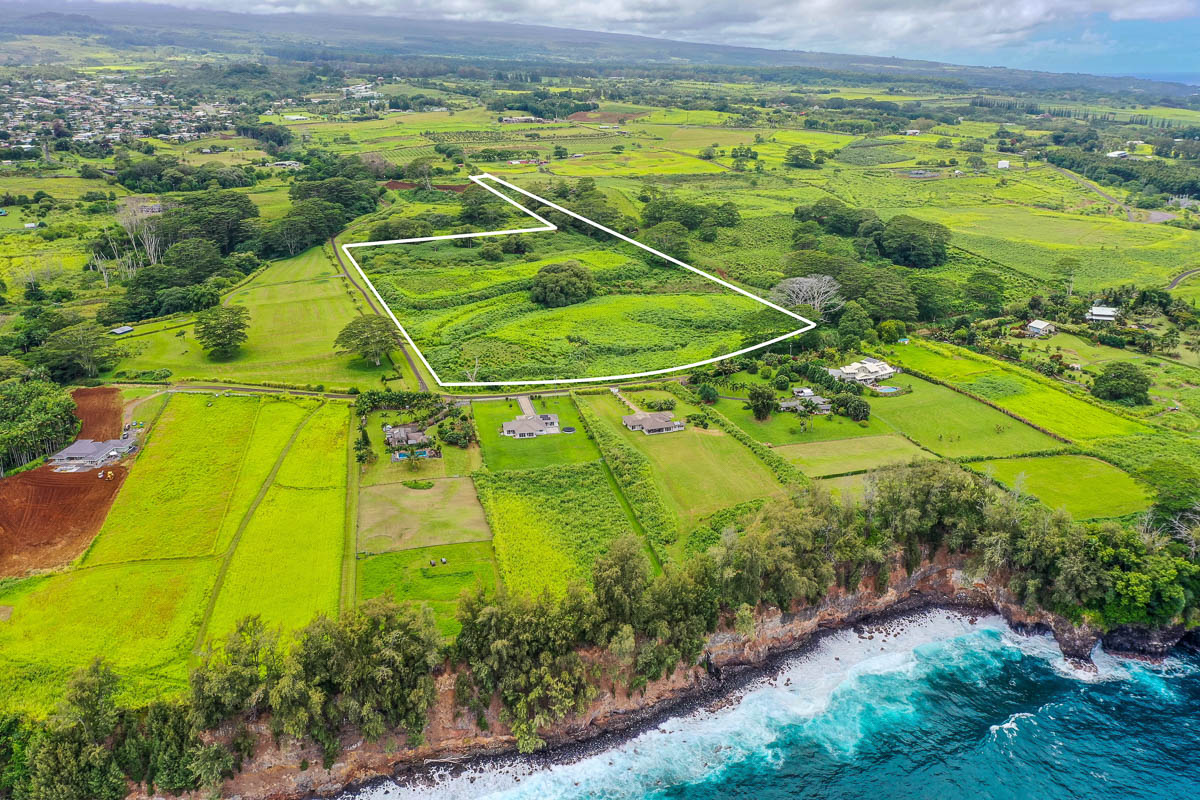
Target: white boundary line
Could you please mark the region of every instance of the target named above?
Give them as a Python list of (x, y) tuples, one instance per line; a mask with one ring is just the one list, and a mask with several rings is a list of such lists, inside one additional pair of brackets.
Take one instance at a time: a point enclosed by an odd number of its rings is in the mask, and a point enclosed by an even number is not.
[[(764, 348), (813, 329), (816, 323), (728, 282), (692, 266), (490, 174), (486, 173), (476, 176), (468, 176), (470, 180), (541, 223), (539, 227), (342, 244), (342, 250), (438, 385), (442, 387), (495, 387), (591, 383), (647, 377), (692, 369)], [(484, 179), (489, 179), (633, 245), (803, 323), (803, 327), (761, 343), (719, 356), (675, 367), (621, 375), (553, 380), (480, 381), (448, 382), (441, 379), (350, 252), (352, 248), (466, 238), (555, 231), (558, 227), (486, 183)]]

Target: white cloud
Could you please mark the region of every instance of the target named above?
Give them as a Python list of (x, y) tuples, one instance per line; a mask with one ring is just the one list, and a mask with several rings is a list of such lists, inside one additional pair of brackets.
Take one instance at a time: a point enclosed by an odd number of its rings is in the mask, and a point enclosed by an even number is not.
[(1056, 29), (1086, 29), (1090, 21), (1172, 21), (1200, 16), (1200, 0), (1009, 0), (749, 0), (443, 0), (253, 0), (248, 4), (235, 0), (156, 0), (182, 6), (257, 13), (318, 12), (373, 14), (412, 18), (510, 22), (634, 34), (711, 43), (913, 57), (931, 53), (987, 51), (1024, 46)]

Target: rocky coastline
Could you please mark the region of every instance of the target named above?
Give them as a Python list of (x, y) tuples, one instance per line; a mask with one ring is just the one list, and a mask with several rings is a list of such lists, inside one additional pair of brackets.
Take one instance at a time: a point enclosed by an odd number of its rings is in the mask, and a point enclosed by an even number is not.
[[(669, 717), (726, 703), (746, 684), (778, 669), (784, 661), (818, 645), (824, 634), (850, 628), (876, 626), (919, 611), (942, 608), (966, 614), (1000, 614), (1015, 631), (1053, 635), (1065, 657), (1084, 669), (1091, 667), (1091, 654), (1098, 643), (1115, 655), (1153, 660), (1164, 658), (1183, 638), (1195, 635), (1181, 626), (1153, 629), (1123, 626), (1104, 632), (1044, 611), (1029, 613), (1002, 585), (969, 576), (963, 558), (942, 552), (909, 574), (894, 564), (887, 592), (875, 593), (864, 584), (858, 592), (832, 591), (820, 604), (785, 613), (773, 608), (759, 615), (753, 636), (723, 629), (711, 635), (701, 664), (685, 667), (631, 695), (619, 687), (603, 686), (587, 710), (566, 718), (542, 733), (548, 748), (533, 756), (518, 757), (530, 767), (578, 759), (612, 747)], [(326, 770), (317, 747), (273, 739), (265, 720), (249, 726), (258, 739), (254, 755), (243, 764), (242, 771), (224, 785), (220, 796), (242, 800), (295, 800), (335, 796), (382, 781), (398, 779), (420, 781), (433, 770), (508, 764), (517, 759), (515, 741), (501, 722), (498, 702), (486, 711), (487, 728), (482, 730), (470, 716), (455, 712), (453, 671), (447, 670), (437, 676), (437, 696), (422, 745), (411, 747), (400, 734), (369, 742), (354, 734), (344, 737), (342, 755)], [(232, 734), (232, 729), (216, 731), (217, 738)], [(146, 798), (145, 793), (133, 792), (131, 800)]]

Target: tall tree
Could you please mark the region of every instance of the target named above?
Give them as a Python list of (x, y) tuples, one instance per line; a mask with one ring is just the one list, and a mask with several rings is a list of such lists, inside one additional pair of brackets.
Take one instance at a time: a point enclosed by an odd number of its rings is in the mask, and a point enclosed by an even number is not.
[(400, 332), (389, 319), (376, 315), (366, 315), (355, 318), (345, 325), (336, 338), (334, 343), (341, 354), (357, 354), (379, 366), (383, 358), (390, 352), (400, 347), (401, 343)]
[(195, 336), (207, 350), (218, 356), (228, 356), (248, 339), (248, 330), (250, 318), (249, 310), (241, 306), (219, 306), (205, 310), (197, 315), (195, 325)]

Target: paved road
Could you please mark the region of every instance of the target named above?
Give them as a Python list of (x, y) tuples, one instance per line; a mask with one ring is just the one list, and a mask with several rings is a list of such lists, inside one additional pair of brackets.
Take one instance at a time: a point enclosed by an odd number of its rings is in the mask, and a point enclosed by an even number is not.
[[(1097, 194), (1125, 210), (1128, 221), (1136, 222), (1135, 210), (1125, 203), (1117, 199), (1103, 190), (1098, 186), (1070, 171), (1050, 164), (1051, 168), (1085, 188)], [(1170, 212), (1158, 211), (1148, 211), (1147, 223), (1159, 223), (1175, 219), (1176, 215)]]
[[(382, 310), (378, 308), (372, 295), (362, 286), (356, 280), (344, 262), (341, 251), (335, 237), (330, 237), (329, 241), (333, 250), (339, 266), (345, 276), (355, 288), (362, 294), (372, 311), (376, 314), (382, 315)], [(416, 376), (420, 391), (428, 391), (428, 385), (407, 348), (402, 343), (400, 348), (412, 372)]]
[(1167, 290), (1173, 290), (1180, 284), (1189, 277), (1193, 275), (1200, 274), (1200, 269), (1192, 269), (1181, 274), (1173, 279), (1167, 287)]

